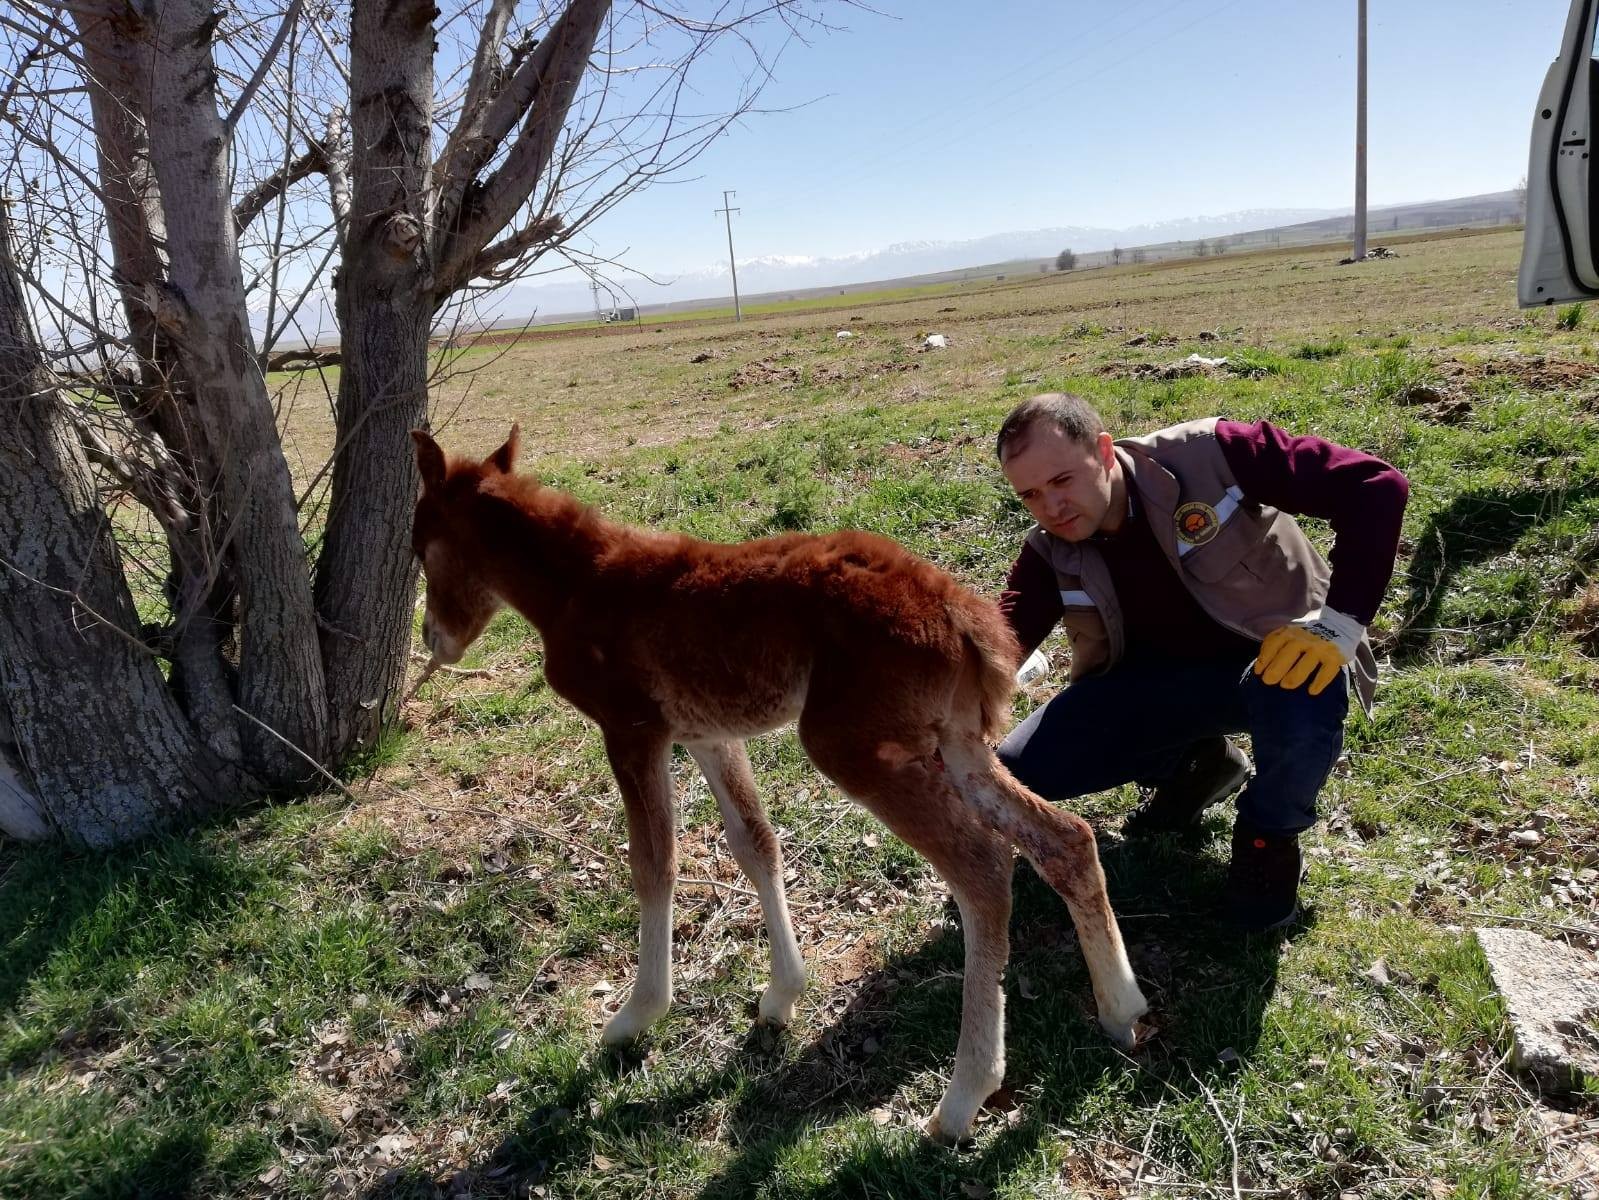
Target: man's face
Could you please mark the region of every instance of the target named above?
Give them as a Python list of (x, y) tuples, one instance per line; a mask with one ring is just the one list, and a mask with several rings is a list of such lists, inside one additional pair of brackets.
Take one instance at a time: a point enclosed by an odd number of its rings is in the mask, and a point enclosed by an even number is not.
[(1110, 434), (1101, 433), (1095, 444), (1087, 446), (1073, 440), (1052, 424), (1040, 422), (1029, 431), (1023, 441), (1009, 450), (1001, 466), (1003, 473), (1039, 525), (1062, 540), (1077, 542), (1093, 536), (1104, 525), (1111, 506), (1114, 479), (1118, 466)]

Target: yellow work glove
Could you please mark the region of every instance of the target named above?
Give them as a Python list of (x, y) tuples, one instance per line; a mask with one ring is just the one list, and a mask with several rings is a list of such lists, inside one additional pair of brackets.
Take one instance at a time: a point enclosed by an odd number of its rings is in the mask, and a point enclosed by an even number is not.
[(1266, 685), (1295, 689), (1310, 680), (1309, 695), (1319, 695), (1353, 659), (1365, 633), (1364, 625), (1340, 611), (1324, 607), (1273, 631), (1265, 637), (1253, 669)]

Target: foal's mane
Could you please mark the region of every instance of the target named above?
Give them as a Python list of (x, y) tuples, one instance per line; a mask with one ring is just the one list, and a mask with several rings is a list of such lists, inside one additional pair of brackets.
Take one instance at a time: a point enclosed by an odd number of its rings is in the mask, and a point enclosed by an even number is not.
[(532, 473), (500, 472), (468, 459), (449, 461), (444, 487), (448, 488), (459, 477), (476, 476), (476, 491), (484, 498), (502, 502), (560, 541), (570, 539), (589, 548), (590, 554), (623, 552), (642, 543), (682, 545), (689, 540), (684, 535), (635, 526), (609, 519), (599, 510), (561, 489), (547, 485)]

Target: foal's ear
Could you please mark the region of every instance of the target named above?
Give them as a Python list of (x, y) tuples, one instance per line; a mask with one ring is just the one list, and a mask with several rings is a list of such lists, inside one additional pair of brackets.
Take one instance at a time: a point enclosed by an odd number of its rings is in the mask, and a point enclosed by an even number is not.
[(416, 445), (416, 460), (423, 484), (425, 489), (432, 489), (442, 484), (446, 473), (446, 467), (444, 453), (428, 432), (421, 430), (412, 430), (411, 435)]
[(485, 460), (486, 465), (491, 466), (503, 474), (509, 474), (512, 470), (519, 447), (519, 424), (513, 424), (506, 442)]

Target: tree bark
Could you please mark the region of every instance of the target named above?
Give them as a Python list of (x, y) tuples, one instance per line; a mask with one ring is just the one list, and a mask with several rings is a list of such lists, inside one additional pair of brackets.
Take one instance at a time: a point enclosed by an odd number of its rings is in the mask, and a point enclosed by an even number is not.
[(138, 100), (151, 92), (149, 57), (135, 40), (142, 24), (132, 9), (117, 0), (72, 9), (80, 33), (112, 259), (139, 372), (138, 387), (115, 391), (125, 415), (143, 435), (159, 442), (171, 460), (169, 484), (184, 513), (161, 520), (168, 542), (170, 569), (167, 588), (173, 620), (171, 682), (179, 701), (205, 740), (221, 757), (237, 762), (242, 756), (233, 686), (224, 652), (232, 647), (236, 595), (231, 560), (223, 553), (221, 531), (229, 525), (222, 509), (215, 462), (171, 338), (160, 327), (148, 299), (167, 283), (166, 224), (150, 156), (149, 138)]
[(417, 567), (409, 551), (409, 515), (418, 485), (408, 431), (426, 425), (428, 348), (434, 301), (428, 220), (435, 17), (439, 14), (430, 0), (356, 0), (351, 29), (352, 156), (350, 164), (351, 214), (336, 286), (343, 361), (337, 405), (337, 447), (325, 540), (315, 575), (331, 728), (330, 751), (335, 762), (373, 743), (397, 708), (411, 638)]
[(227, 133), (217, 107), (211, 40), (217, 19), (208, 0), (167, 0), (146, 5), (150, 17), (139, 32), (152, 65), (149, 96), (129, 98), (146, 104), (151, 156), (168, 227), (183, 234), (168, 241), (169, 283), (161, 299), (170, 306), (166, 320), (217, 466), (222, 502), (231, 522), (226, 543), (237, 570), (239, 605), (239, 705), (248, 716), (239, 733), (250, 770), (273, 784), (299, 783), (311, 777), (306, 758), (323, 761), (327, 745), (327, 701), (312, 596), (293, 489), (248, 323), (229, 189)]
[(0, 724), (9, 725), (18, 770), (0, 769), (0, 831), (19, 838), (57, 837), (92, 846), (109, 846), (138, 836), (173, 816), (242, 794), (247, 785), (200, 742), (173, 700), (153, 655), (133, 643), (136, 615), (89, 468), (67, 410), (45, 376), (14, 268), (7, 225), (0, 213), (0, 410), (6, 418), (7, 438), (0, 452), (0, 636)]

